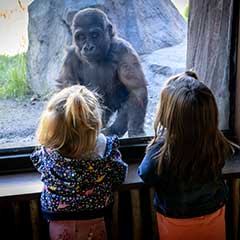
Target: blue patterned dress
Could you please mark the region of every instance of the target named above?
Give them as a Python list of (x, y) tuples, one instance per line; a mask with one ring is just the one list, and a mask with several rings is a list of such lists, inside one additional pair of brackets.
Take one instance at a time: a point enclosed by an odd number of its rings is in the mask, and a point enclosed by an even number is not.
[(120, 152), (118, 151), (119, 143), (118, 139), (115, 135), (114, 137), (104, 137), (106, 141), (106, 146), (102, 156), (97, 156), (91, 159), (72, 159), (64, 157), (56, 150), (47, 148), (43, 146), (39, 147), (31, 156), (31, 160), (36, 168), (41, 174), (41, 180), (44, 184), (44, 188), (41, 195), (41, 206), (43, 212), (62, 213), (68, 213), (92, 211), (104, 209), (113, 203), (113, 187), (122, 183), (125, 179), (127, 171), (127, 164), (122, 161)]

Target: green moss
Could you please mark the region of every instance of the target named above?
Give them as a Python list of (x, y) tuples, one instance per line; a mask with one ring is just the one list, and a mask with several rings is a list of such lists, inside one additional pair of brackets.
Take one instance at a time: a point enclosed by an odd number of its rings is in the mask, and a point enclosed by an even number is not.
[(184, 19), (187, 21), (188, 21), (189, 11), (189, 4), (188, 4), (185, 9), (183, 15)]
[(26, 78), (26, 69), (27, 71), (26, 62), (26, 53), (22, 53), (14, 56), (10, 56), (0, 55), (0, 98), (24, 98), (30, 91), (30, 89), (27, 83)]

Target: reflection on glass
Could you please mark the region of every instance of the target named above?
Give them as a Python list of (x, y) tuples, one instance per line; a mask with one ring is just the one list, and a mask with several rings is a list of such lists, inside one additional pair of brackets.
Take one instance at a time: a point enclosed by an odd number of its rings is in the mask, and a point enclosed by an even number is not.
[[(43, 6), (40, 0), (23, 0), (21, 1), (4, 1), (0, 8), (0, 34), (1, 38), (0, 53), (0, 127), (0, 148), (31, 146), (36, 145), (35, 131), (42, 111), (47, 101), (55, 90), (58, 75), (66, 53), (64, 48), (71, 45), (72, 41), (70, 22), (77, 9), (85, 7), (76, 5), (74, 9), (63, 5), (59, 6), (58, 1), (49, 1), (49, 6)], [(138, 5), (134, 3), (118, 1), (109, 8), (108, 15), (113, 24), (118, 35), (128, 41), (138, 53), (145, 77), (147, 81), (148, 102), (144, 124), (144, 131), (147, 137), (153, 135), (153, 123), (156, 112), (156, 107), (161, 89), (165, 81), (169, 76), (185, 70), (186, 58), (188, 1), (177, 0), (173, 1), (167, 0), (158, 1), (152, 0), (151, 7), (145, 5), (139, 1)], [(112, 123), (119, 112), (117, 110), (111, 117), (108, 125)], [(125, 138), (129, 136), (127, 130), (121, 137)], [(135, 13), (133, 9), (138, 9)]]

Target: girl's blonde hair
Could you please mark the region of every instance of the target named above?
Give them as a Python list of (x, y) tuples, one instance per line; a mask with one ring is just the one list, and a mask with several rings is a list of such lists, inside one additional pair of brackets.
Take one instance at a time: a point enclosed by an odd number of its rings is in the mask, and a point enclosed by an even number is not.
[(160, 128), (165, 128), (166, 132), (164, 144), (156, 156), (158, 163), (158, 174), (163, 173), (165, 169), (169, 169), (170, 174), (182, 180), (189, 181), (193, 180), (200, 182), (213, 178), (220, 174), (226, 158), (228, 158), (232, 152), (232, 148), (230, 142), (226, 139), (218, 128), (218, 111), (215, 99), (210, 89), (200, 81), (196, 81), (196, 78), (182, 77), (175, 79), (173, 85), (171, 84), (166, 87), (161, 95), (161, 101), (165, 101), (165, 107), (160, 104), (155, 122), (155, 136), (152, 142), (150, 143), (149, 148), (156, 142), (159, 137), (156, 131)]
[(59, 92), (52, 97), (48, 103), (46, 110), (42, 113), (39, 126), (37, 130), (37, 138), (40, 144), (57, 150), (64, 156), (75, 158), (79, 158), (83, 156), (87, 156), (93, 152), (96, 144), (96, 140), (101, 128), (102, 124), (101, 120), (102, 116), (102, 110), (99, 103), (97, 94), (92, 92), (85, 87), (78, 85), (73, 85), (75, 86), (68, 87)]

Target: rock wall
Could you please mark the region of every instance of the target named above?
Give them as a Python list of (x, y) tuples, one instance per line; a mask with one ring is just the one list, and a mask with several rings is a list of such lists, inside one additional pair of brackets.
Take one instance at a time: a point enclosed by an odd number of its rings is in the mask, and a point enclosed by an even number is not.
[(34, 0), (29, 7), (29, 25), (28, 29), (29, 37), (29, 47), (27, 57), (28, 72), (27, 78), (34, 92), (39, 94), (44, 95), (55, 88), (55, 80), (57, 77), (64, 58), (65, 52), (64, 50), (66, 46), (71, 44), (71, 35), (70, 26), (73, 15), (79, 10), (88, 7), (98, 7), (108, 14), (114, 25), (119, 36), (123, 37), (130, 42), (139, 54), (150, 53), (158, 49), (172, 46), (182, 42), (186, 34), (186, 23), (173, 4), (170, 0), (88, 0), (84, 1), (70, 0)]

